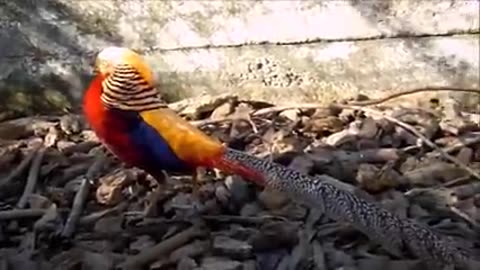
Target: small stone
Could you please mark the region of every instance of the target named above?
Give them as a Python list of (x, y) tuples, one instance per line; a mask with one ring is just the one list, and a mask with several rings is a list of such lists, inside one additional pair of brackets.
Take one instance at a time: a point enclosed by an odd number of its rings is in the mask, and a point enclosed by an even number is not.
[(91, 141), (98, 142), (99, 140), (94, 131), (90, 130), (85, 130), (81, 131), (81, 133), (82, 138), (86, 141)]
[(416, 217), (414, 218), (426, 217), (430, 216), (430, 213), (428, 211), (417, 204), (412, 204), (409, 208), (409, 216)]
[[(166, 258), (163, 257), (150, 264), (149, 268), (147, 269), (152, 270), (162, 270), (167, 269), (170, 265), (171, 267), (171, 262), (166, 259)], [(178, 265), (177, 266), (178, 268)]]
[(285, 249), (275, 249), (277, 250), (273, 250), (264, 252), (260, 252), (256, 254), (256, 263), (258, 267), (257, 269), (289, 269), (288, 264), (290, 260), (289, 252)]
[(192, 270), (199, 266), (197, 264), (192, 258), (188, 257), (184, 257), (178, 262), (176, 270)]
[(190, 216), (194, 215), (203, 207), (200, 203), (192, 194), (184, 193), (179, 193), (169, 201), (164, 204), (164, 213), (168, 213), (172, 211), (175, 211), (177, 215), (184, 216)]
[(70, 141), (61, 140), (59, 141), (58, 141), (56, 145), (57, 147), (60, 151), (64, 151), (64, 150), (74, 146), (78, 144)]
[(252, 202), (252, 203), (245, 204), (240, 211), (240, 215), (245, 217), (250, 216), (257, 216), (262, 210), (261, 206), (256, 202)]
[(311, 117), (312, 118), (323, 118), (331, 116), (336, 116), (342, 111), (336, 108), (324, 107), (325, 108), (321, 108), (315, 109)]
[(203, 198), (212, 198), (214, 195), (216, 187), (213, 183), (205, 183), (200, 186), (198, 190), (199, 195)]
[(266, 188), (258, 195), (258, 197), (259, 201), (268, 209), (273, 210), (281, 208), (287, 204), (290, 200), (286, 194), (279, 191)]
[(256, 269), (256, 264), (255, 260), (249, 260), (244, 262), (243, 263), (243, 269), (241, 270), (256, 270), (257, 268)]
[(243, 259), (250, 258), (252, 254), (252, 246), (246, 242), (234, 239), (229, 237), (223, 236), (218, 236), (214, 238), (213, 245), (213, 250), (220, 255), (223, 255), (238, 259)]
[(94, 227), (94, 231), (98, 233), (122, 233), (123, 231), (122, 224), (123, 218), (120, 216), (114, 216), (110, 217), (105, 217), (100, 219), (96, 222)]
[(151, 237), (147, 235), (141, 235), (143, 236), (139, 236), (136, 241), (132, 242), (130, 245), (130, 249), (135, 255), (143, 250), (148, 249), (154, 246), (156, 244), (155, 243)]
[(49, 129), (48, 133), (45, 135), (44, 139), (44, 143), (45, 147), (50, 147), (55, 146), (60, 136), (58, 130), (53, 126), (52, 125)]
[(284, 117), (294, 122), (298, 121), (299, 119), (299, 113), (298, 109), (293, 109), (291, 110), (286, 110), (280, 113), (280, 116), (283, 117)]
[(307, 155), (299, 155), (294, 158), (288, 166), (290, 168), (305, 174), (309, 174), (311, 172), (315, 165), (313, 160)]
[(360, 129), (358, 135), (360, 137), (366, 139), (373, 139), (379, 133), (379, 129), (376, 122), (373, 118), (369, 117), (366, 117), (361, 123)]
[(387, 267), (386, 266), (385, 269), (394, 270), (415, 269), (419, 269), (418, 266), (420, 266), (422, 262), (419, 260), (393, 260), (388, 262)]
[(375, 256), (372, 258), (364, 258), (357, 261), (358, 267), (359, 270), (382, 269), (385, 269), (388, 264), (389, 259), (386, 257), (379, 256)]
[(343, 267), (353, 266), (355, 265), (355, 261), (352, 256), (346, 253), (342, 250), (338, 250), (334, 249), (329, 252), (328, 257), (330, 260), (331, 267), (334, 269), (342, 268), (347, 269)]
[(39, 137), (36, 137), (27, 141), (27, 148), (33, 148), (43, 145), (43, 139)]
[(203, 253), (209, 249), (209, 241), (201, 241), (197, 240), (192, 243), (179, 248), (174, 251), (170, 254), (170, 260), (173, 261), (179, 261), (183, 258), (188, 257), (195, 257), (202, 254)]
[(225, 185), (230, 192), (231, 196), (231, 201), (237, 206), (241, 206), (243, 205), (250, 200), (251, 196), (249, 186), (247, 182), (241, 179), (243, 178), (240, 177), (235, 175), (233, 176), (228, 176), (225, 181)]
[(294, 245), (298, 243), (298, 225), (291, 222), (273, 221), (271, 222), (267, 222), (261, 226), (260, 230), (256, 233), (252, 234), (248, 242), (252, 245), (253, 248), (256, 252), (277, 249), (286, 248), (290, 248)]
[(222, 209), (218, 202), (214, 197), (213, 199), (207, 200), (204, 204), (204, 208), (202, 211), (203, 214), (210, 215), (221, 215), (222, 213)]
[(220, 184), (216, 187), (215, 191), (215, 195), (219, 202), (224, 206), (228, 206), (231, 195), (230, 191), (229, 191), (225, 185), (221, 184)]
[(244, 240), (249, 238), (249, 237), (255, 233), (258, 233), (258, 230), (256, 228), (248, 227), (244, 227), (240, 225), (236, 224), (232, 224), (229, 226), (228, 235), (228, 236), (233, 238), (238, 239)]
[(456, 157), (460, 161), (464, 164), (469, 164), (472, 160), (474, 155), (474, 151), (470, 148), (468, 147), (464, 147), (462, 148), (461, 148)]
[(210, 117), (212, 119), (220, 119), (224, 118), (233, 112), (233, 106), (231, 102), (226, 102), (216, 108), (212, 113)]
[(52, 205), (52, 203), (49, 198), (46, 197), (39, 194), (32, 194), (28, 200), (28, 205), (29, 203), (30, 208), (37, 209), (46, 209)]
[(100, 184), (96, 191), (96, 196), (97, 202), (107, 205), (116, 205), (124, 199), (123, 190), (126, 187), (135, 180), (132, 175), (128, 173), (128, 170), (118, 170), (118, 171), (102, 176), (99, 180)]
[(82, 123), (80, 122), (80, 118), (76, 115), (71, 114), (67, 114), (67, 115), (62, 116), (60, 120), (60, 127), (63, 132), (68, 135), (73, 134), (80, 132), (80, 131), (82, 127)]
[(196, 269), (199, 270), (242, 270), (243, 266), (241, 262), (220, 257), (206, 257), (202, 262), (201, 267)]
[(114, 265), (114, 262), (112, 257), (107, 255), (106, 253), (98, 253), (86, 251), (83, 255), (82, 266), (82, 268), (96, 270), (108, 269), (112, 269)]
[(303, 206), (299, 204), (295, 203), (291, 203), (279, 209), (273, 210), (271, 212), (272, 214), (285, 217), (289, 219), (290, 220), (304, 220), (307, 214), (307, 209)]
[(344, 127), (344, 123), (340, 118), (333, 116), (327, 116), (329, 117), (321, 118), (314, 118), (308, 119), (305, 123), (305, 128), (304, 128), (306, 131), (321, 134), (333, 133), (341, 131)]

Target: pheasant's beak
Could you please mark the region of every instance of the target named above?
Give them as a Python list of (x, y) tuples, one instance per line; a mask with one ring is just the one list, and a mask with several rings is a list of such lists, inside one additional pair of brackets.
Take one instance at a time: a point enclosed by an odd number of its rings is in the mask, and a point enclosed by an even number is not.
[(100, 72), (99, 68), (96, 66), (95, 65), (93, 71), (94, 75), (96, 75), (100, 73)]

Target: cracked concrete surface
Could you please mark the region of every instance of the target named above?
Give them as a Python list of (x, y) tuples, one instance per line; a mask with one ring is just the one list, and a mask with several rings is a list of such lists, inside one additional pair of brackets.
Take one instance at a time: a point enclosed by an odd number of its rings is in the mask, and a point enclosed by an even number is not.
[(76, 1), (60, 0), (16, 1), (0, 0), (0, 89), (5, 95), (0, 104), (3, 110), (33, 113), (55, 110), (78, 109), (83, 90), (88, 84), (94, 53), (104, 46), (117, 45), (132, 47), (143, 53), (154, 68), (159, 85), (170, 99), (210, 93), (234, 92), (244, 96), (279, 102), (328, 101), (360, 93), (374, 95), (381, 91), (436, 85), (479, 87), (479, 1), (403, 1), (261, 1), (142, 1), (90, 0)]

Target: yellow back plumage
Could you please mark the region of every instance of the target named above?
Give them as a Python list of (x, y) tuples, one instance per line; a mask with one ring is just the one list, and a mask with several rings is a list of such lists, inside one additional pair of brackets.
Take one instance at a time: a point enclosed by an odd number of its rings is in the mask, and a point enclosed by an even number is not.
[(203, 166), (207, 166), (214, 158), (218, 158), (223, 152), (224, 148), (222, 144), (213, 138), (208, 136), (200, 130), (179, 116), (173, 111), (167, 108), (161, 108), (140, 113), (144, 121), (154, 128), (168, 143), (171, 148), (180, 159), (197, 164), (201, 164)]

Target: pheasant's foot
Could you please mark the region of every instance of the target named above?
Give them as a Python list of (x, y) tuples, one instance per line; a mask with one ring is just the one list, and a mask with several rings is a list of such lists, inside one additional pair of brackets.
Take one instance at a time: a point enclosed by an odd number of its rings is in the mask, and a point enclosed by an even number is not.
[(197, 170), (196, 168), (192, 174), (192, 196), (197, 199), (199, 199), (200, 198), (199, 193), (199, 182), (198, 184), (199, 176)]
[(199, 188), (200, 187), (199, 182), (199, 175), (197, 169), (192, 172), (191, 185), (191, 190), (192, 188), (191, 194), (185, 194), (185, 196), (181, 203), (175, 204), (175, 202), (172, 206), (176, 211), (177, 217), (188, 219), (192, 219), (199, 218), (203, 212), (204, 206), (202, 203), (202, 200)]
[(175, 217), (184, 220), (192, 220), (200, 218), (204, 211), (203, 212), (204, 207), (200, 201), (197, 199), (199, 198), (192, 195), (188, 201), (188, 204), (180, 203), (182, 204), (172, 204), (171, 206), (175, 211)]

